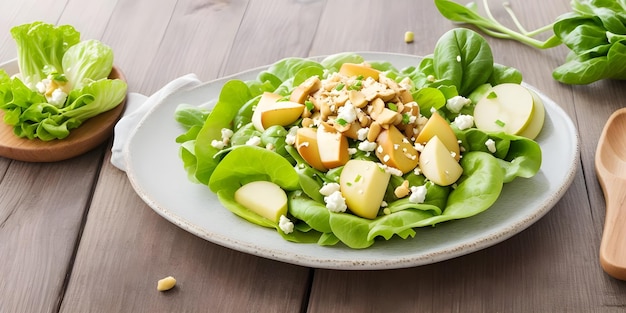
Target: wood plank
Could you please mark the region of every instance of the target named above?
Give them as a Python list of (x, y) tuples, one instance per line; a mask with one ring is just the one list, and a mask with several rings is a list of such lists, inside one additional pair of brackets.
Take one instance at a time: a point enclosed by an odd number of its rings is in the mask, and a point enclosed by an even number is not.
[(247, 9), (248, 1), (233, 1), (227, 2), (215, 0), (211, 1), (188, 1), (181, 3), (174, 11), (157, 53), (149, 66), (152, 74), (140, 78), (141, 84), (137, 91), (149, 95), (177, 77), (191, 73), (196, 74), (201, 81), (208, 81), (221, 76), (220, 71), (224, 64), (224, 58), (230, 52), (239, 28), (241, 18)]
[(221, 74), (227, 75), (257, 67), (271, 64), (283, 58), (292, 57), (305, 57), (310, 56), (309, 49), (316, 35), (316, 31), (320, 22), (319, 17), (322, 13), (326, 1), (251, 1), (247, 9), (250, 18), (245, 18), (241, 24), (234, 43), (229, 52), (226, 67), (222, 69)]
[(97, 149), (77, 158), (55, 163), (28, 163), (13, 161), (2, 177), (0, 184), (0, 230), (0, 293), (0, 312), (55, 312), (63, 294), (66, 275), (82, 225), (83, 215), (90, 200), (90, 191), (98, 171), (102, 146)]

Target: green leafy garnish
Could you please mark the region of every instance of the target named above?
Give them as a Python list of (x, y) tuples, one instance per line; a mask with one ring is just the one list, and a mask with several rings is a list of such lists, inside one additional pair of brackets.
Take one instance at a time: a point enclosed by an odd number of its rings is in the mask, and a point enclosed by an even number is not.
[(37, 138), (44, 141), (66, 138), (72, 129), (79, 127), (83, 122), (90, 118), (114, 108), (125, 98), (128, 84), (118, 79), (112, 80), (107, 78), (111, 72), (113, 64), (113, 53), (111, 48), (96, 40), (80, 41), (80, 33), (70, 25), (55, 26), (41, 22), (36, 22), (11, 28), (11, 33), (17, 44), (19, 73), (16, 77), (10, 78), (4, 70), (0, 70), (0, 107), (5, 113), (4, 122), (12, 126), (15, 134), (20, 137), (31, 139)]
[[(554, 69), (552, 75), (554, 79), (567, 84), (589, 84), (602, 79), (626, 79), (626, 2), (622, 0), (571, 0), (572, 11), (558, 17), (556, 21), (532, 31), (526, 31), (519, 21), (507, 2), (504, 6), (518, 30), (515, 30), (505, 26), (496, 20), (491, 13), (487, 0), (482, 1), (486, 16), (480, 15), (476, 3), (472, 2), (465, 6), (451, 0), (434, 0), (435, 5), (443, 16), (452, 21), (474, 25), (486, 34), (493, 37), (514, 40), (538, 49), (547, 49), (563, 44), (569, 48), (570, 52), (563, 64)], [(549, 33), (549, 37), (543, 41), (534, 38), (542, 33)]]

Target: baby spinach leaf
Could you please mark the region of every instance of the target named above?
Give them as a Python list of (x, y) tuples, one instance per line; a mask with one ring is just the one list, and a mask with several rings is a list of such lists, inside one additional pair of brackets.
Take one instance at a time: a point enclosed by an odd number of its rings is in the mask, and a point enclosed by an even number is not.
[(198, 135), (195, 147), (195, 151), (197, 158), (197, 167), (195, 170), (195, 175), (198, 181), (207, 184), (215, 168), (220, 160), (213, 157), (219, 150), (211, 145), (213, 140), (221, 140), (221, 130), (224, 128), (231, 128), (233, 120), (239, 109), (252, 97), (246, 84), (239, 80), (231, 80), (224, 85), (220, 93), (219, 99)]
[(298, 175), (292, 165), (286, 159), (275, 153), (267, 149), (255, 146), (244, 145), (233, 148), (219, 163), (215, 168), (210, 178), (208, 186), (214, 192), (224, 189), (236, 190), (243, 185), (252, 181), (261, 180), (270, 181), (278, 185), (285, 190), (294, 190), (299, 189)]
[(477, 87), (487, 81), (491, 75), (493, 70), (493, 58), (491, 49), (485, 39), (473, 31), (466, 29), (454, 29), (445, 33), (437, 42), (434, 52), (433, 66), (436, 78), (445, 78), (452, 81), (453, 85), (456, 86), (460, 95), (467, 95)]

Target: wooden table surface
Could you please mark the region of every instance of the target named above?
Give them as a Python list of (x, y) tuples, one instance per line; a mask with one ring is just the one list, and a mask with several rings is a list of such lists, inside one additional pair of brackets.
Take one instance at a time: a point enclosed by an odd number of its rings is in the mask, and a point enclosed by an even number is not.
[[(487, 37), (497, 62), (520, 68), (527, 83), (538, 87), (564, 109), (577, 126), (581, 145), (579, 169), (569, 190), (547, 215), (524, 231), (492, 247), (457, 258), (425, 266), (393, 270), (353, 271), (307, 268), (245, 254), (202, 240), (163, 219), (137, 196), (124, 173), (110, 164), (111, 141), (79, 157), (55, 163), (28, 163), (0, 158), (0, 312), (435, 312), (624, 312), (626, 308), (626, 283), (607, 276), (599, 266), (598, 253), (605, 213), (604, 199), (593, 168), (597, 141), (607, 117), (623, 105), (626, 94), (625, 82), (605, 81), (586, 86), (567, 86), (552, 79), (551, 72), (567, 55), (564, 47), (541, 51), (514, 42)], [(126, 73), (130, 91), (150, 95), (175, 78), (194, 72), (204, 82), (291, 56), (305, 57), (347, 51), (379, 51), (423, 55), (431, 53), (439, 36), (456, 25), (440, 16), (432, 1), (402, 0), (389, 1), (251, 0), (22, 0), (0, 2), (0, 62), (16, 57), (15, 44), (8, 31), (14, 26), (38, 20), (76, 26), (84, 39), (96, 38), (114, 47), (116, 64)], [(558, 16), (570, 10), (569, 0), (510, 0), (522, 23), (530, 29), (552, 22)], [(178, 287), (166, 293), (156, 291), (156, 280), (169, 275), (177, 277)], [(494, 14), (505, 22), (509, 20), (499, 1), (492, 0)], [(415, 42), (408, 44), (403, 41), (405, 30), (415, 32)]]

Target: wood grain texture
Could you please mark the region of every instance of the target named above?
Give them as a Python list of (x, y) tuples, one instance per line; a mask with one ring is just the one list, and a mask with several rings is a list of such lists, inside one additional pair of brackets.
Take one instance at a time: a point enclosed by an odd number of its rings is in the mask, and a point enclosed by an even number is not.
[(63, 296), (66, 276), (71, 265), (75, 247), (80, 234), (84, 214), (90, 200), (91, 189), (94, 184), (103, 151), (102, 147), (85, 155), (62, 162), (50, 163), (27, 163), (14, 161), (2, 172), (0, 189), (0, 312), (55, 312)]

